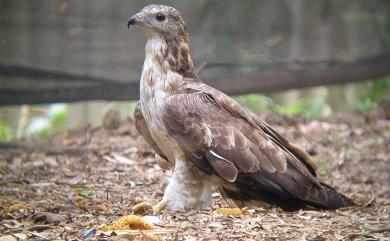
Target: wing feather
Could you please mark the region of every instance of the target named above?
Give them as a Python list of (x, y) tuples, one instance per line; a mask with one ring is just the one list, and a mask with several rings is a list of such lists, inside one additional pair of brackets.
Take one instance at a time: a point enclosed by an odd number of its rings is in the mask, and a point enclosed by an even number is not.
[[(211, 164), (211, 158), (219, 164), (223, 160), (229, 160), (229, 168), (231, 162), (239, 173), (255, 173), (261, 170), (271, 173), (277, 172), (282, 173), (286, 172), (287, 164), (287, 156), (285, 151), (279, 147), (269, 138), (264, 133), (260, 128), (254, 127), (243, 118), (239, 118), (239, 114), (232, 115), (232, 112), (216, 104), (214, 98), (203, 92), (193, 92), (195, 93), (178, 94), (171, 97), (167, 100), (163, 112), (163, 119), (169, 133), (175, 137), (179, 145), (194, 163), (204, 162), (204, 158)], [(214, 151), (224, 159), (217, 158), (206, 153), (211, 150), (216, 150)], [(218, 175), (222, 177), (221, 172), (215, 170)], [(228, 181), (232, 178), (223, 178)], [(210, 165), (215, 169), (214, 164)]]
[(286, 209), (297, 208), (307, 204), (330, 208), (335, 208), (354, 204), (353, 202), (333, 189), (319, 182), (316, 176), (317, 166), (307, 153), (284, 138), (259, 118), (241, 106), (228, 96), (200, 82), (187, 82), (178, 93), (167, 98), (162, 111), (162, 118), (169, 134), (173, 136), (184, 153), (192, 162), (205, 172), (217, 175), (226, 181), (219, 189), (230, 201), (235, 200), (239, 203), (243, 204), (258, 200), (279, 205)]
[(160, 157), (165, 160), (168, 161), (167, 157), (165, 156), (153, 139), (150, 133), (144, 118), (143, 115), (140, 104), (140, 101), (138, 101), (134, 112), (135, 125), (138, 131), (143, 137), (147, 143), (151, 146)]

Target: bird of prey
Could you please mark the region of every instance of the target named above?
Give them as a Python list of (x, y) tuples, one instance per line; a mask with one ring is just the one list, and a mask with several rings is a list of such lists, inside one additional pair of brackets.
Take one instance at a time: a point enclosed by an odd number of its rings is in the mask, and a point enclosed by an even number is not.
[(162, 200), (156, 207), (158, 211), (164, 208), (174, 211), (204, 208), (209, 205), (212, 192), (217, 188), (228, 204), (235, 207), (250, 206), (258, 206), (267, 207), (278, 206), (286, 210), (294, 210), (308, 206), (324, 209), (335, 209), (354, 205), (353, 201), (326, 184), (320, 182), (317, 176), (317, 168), (314, 162), (306, 152), (286, 139), (273, 129), (258, 116), (243, 107), (227, 95), (207, 85), (200, 80), (196, 73), (190, 53), (187, 28), (179, 12), (173, 7), (161, 5), (149, 5), (128, 19), (128, 28), (133, 25), (140, 26), (146, 33), (148, 38), (145, 50), (146, 54), (140, 81), (140, 98), (135, 111), (136, 127), (142, 136), (161, 157), (173, 164), (173, 173), (165, 190)]

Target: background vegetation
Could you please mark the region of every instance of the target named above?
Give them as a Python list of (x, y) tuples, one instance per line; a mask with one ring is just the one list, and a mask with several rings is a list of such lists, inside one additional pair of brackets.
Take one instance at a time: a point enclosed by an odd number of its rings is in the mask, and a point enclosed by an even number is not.
[[(227, 63), (235, 64), (317, 60), (347, 62), (363, 57), (379, 55), (390, 50), (390, 3), (385, 0), (368, 1), (358, 0), (304, 0), (288, 1), (254, 0), (238, 1), (228, 0), (208, 1), (204, 0), (196, 1), (184, 0), (180, 1), (160, 1), (179, 8), (189, 26), (193, 58), (198, 66), (204, 62), (209, 66)], [(0, 64), (11, 64), (82, 75), (102, 77), (122, 81), (138, 81), (144, 55), (145, 38), (138, 30), (129, 32), (124, 28), (127, 16), (153, 1), (134, 0), (130, 2), (123, 0), (94, 1), (54, 0), (49, 2), (43, 1), (0, 0)], [(389, 111), (390, 76), (385, 76), (362, 83), (327, 86), (273, 93), (251, 93), (234, 97), (237, 101), (257, 113), (272, 111), (282, 115), (295, 115), (303, 113), (309, 117), (322, 117), (341, 111)], [(113, 107), (119, 109), (123, 118), (132, 115), (134, 101), (124, 102), (91, 101), (82, 103), (0, 107), (0, 140), (8, 141), (26, 136), (46, 137), (65, 128), (87, 122), (93, 125), (99, 125), (105, 112)], [(33, 81), (15, 79), (4, 76), (0, 69), (0, 89), (23, 90), (42, 88), (42, 92), (52, 86), (59, 88), (69, 83), (65, 81), (38, 85)], [(259, 70), (249, 67), (212, 67), (202, 69), (201, 78), (205, 81), (223, 79), (232, 76), (239, 76)]]

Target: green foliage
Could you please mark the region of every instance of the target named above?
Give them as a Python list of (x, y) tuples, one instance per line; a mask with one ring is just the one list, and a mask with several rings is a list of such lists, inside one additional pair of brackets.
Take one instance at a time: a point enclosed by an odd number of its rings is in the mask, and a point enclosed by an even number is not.
[(12, 130), (9, 124), (0, 121), (0, 141), (10, 141), (12, 138)]
[(129, 113), (132, 117), (135, 110), (137, 102), (135, 101), (130, 101), (129, 106)]
[(328, 103), (327, 104), (329, 90), (325, 87), (321, 87), (314, 96), (310, 96), (304, 99), (304, 101), (305, 105), (303, 110), (308, 117), (318, 117), (323, 116), (327, 109), (327, 108), (330, 109)]
[(376, 108), (377, 108), (377, 103), (370, 98), (362, 97), (364, 98), (360, 98), (355, 104), (355, 108), (358, 110), (363, 111), (371, 111)]
[(26, 132), (27, 135), (35, 135), (41, 138), (47, 138), (59, 130), (61, 126), (65, 121), (68, 114), (68, 109), (67, 105), (63, 104), (53, 104), (49, 107), (48, 111), (41, 116), (35, 117), (31, 119)]
[(249, 94), (247, 95), (243, 95), (234, 97), (235, 100), (242, 105), (246, 107), (252, 111), (256, 113), (269, 109), (274, 105), (273, 101), (270, 97), (262, 95), (254, 94)]
[(44, 139), (45, 138), (51, 137), (50, 136), (52, 132), (50, 128), (46, 128), (41, 130), (36, 134), (39, 136), (39, 137)]
[(235, 100), (252, 111), (256, 113), (268, 110), (274, 111), (280, 115), (293, 116), (299, 114), (303, 112), (310, 117), (320, 117), (323, 113), (326, 106), (327, 108), (327, 100), (328, 92), (327, 88), (323, 87), (316, 92), (316, 95), (310, 96), (296, 100), (291, 103), (287, 105), (282, 105), (278, 104), (271, 98), (267, 96), (255, 94), (251, 94), (238, 96), (234, 97)]
[(86, 197), (93, 195), (93, 192), (87, 190), (81, 187), (80, 188), (76, 188), (73, 190), (76, 195)]
[(304, 106), (304, 102), (301, 100), (297, 100), (286, 106), (277, 105), (275, 108), (275, 111), (279, 114), (283, 115), (290, 116), (296, 115), (302, 112)]
[(57, 126), (64, 122), (68, 114), (68, 108), (66, 107), (61, 109), (56, 112), (55, 112), (50, 115), (49, 114), (50, 121), (53, 126)]
[(390, 84), (390, 76), (386, 76), (386, 77), (378, 79), (372, 82), (370, 88), (368, 88), (367, 92), (360, 96), (355, 105), (355, 108), (361, 111), (371, 111), (379, 107), (382, 101), (383, 101), (389, 98)]

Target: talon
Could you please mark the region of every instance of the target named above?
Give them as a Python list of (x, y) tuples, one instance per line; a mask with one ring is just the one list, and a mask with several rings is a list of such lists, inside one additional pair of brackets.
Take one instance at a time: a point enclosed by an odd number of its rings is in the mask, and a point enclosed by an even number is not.
[(136, 214), (144, 214), (151, 210), (152, 209), (152, 205), (151, 205), (147, 202), (142, 202), (138, 204), (137, 204), (132, 207), (132, 209), (135, 215)]
[(158, 214), (159, 213), (163, 210), (166, 209), (167, 205), (164, 201), (160, 201), (158, 204), (153, 207), (153, 210), (154, 214)]

